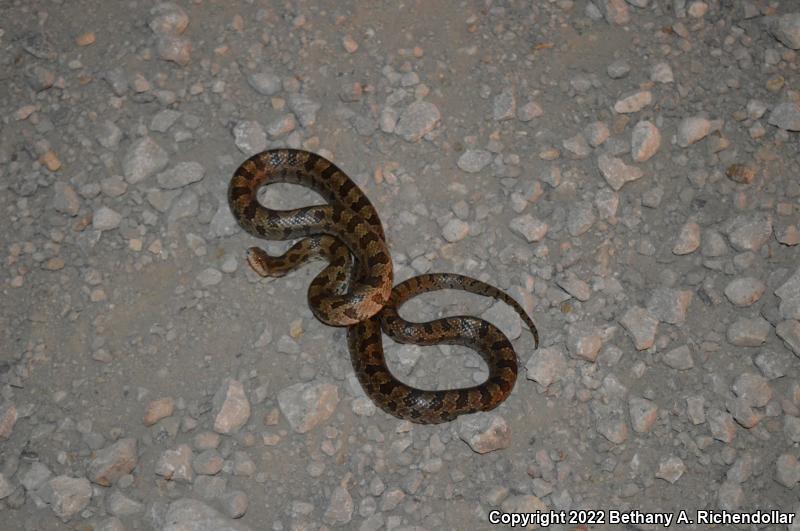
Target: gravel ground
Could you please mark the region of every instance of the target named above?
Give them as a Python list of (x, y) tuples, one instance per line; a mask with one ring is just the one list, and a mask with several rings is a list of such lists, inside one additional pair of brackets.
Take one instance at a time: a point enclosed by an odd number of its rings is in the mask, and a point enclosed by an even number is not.
[[(797, 245), (800, 240), (800, 6), (792, 0), (615, 0), (348, 2), (5, 0), (0, 10), (0, 207), (3, 211), (0, 316), (0, 528), (23, 530), (312, 530), (324, 529), (385, 530), (491, 529), (490, 517), (589, 509), (550, 529), (663, 529), (648, 513), (690, 518), (672, 528), (707, 529), (698, 509), (725, 516), (777, 509), (785, 520), (800, 510), (800, 274)], [(236, 226), (224, 194), (236, 166), (255, 151), (286, 146), (313, 150), (333, 160), (362, 187), (381, 215), (396, 267), (396, 282), (422, 272), (445, 271), (475, 276), (505, 289), (530, 310), (543, 340), (539, 350), (512, 310), (494, 301), (453, 291), (424, 295), (404, 306), (403, 314), (417, 321), (447, 314), (479, 315), (498, 324), (514, 341), (522, 366), (514, 392), (498, 409), (437, 426), (416, 426), (382, 413), (362, 392), (351, 368), (343, 331), (317, 323), (306, 304), (305, 290), (322, 265), (311, 265), (282, 279), (260, 279), (245, 264), (244, 250), (257, 242)], [(427, 389), (469, 385), (486, 377), (484, 362), (465, 348), (401, 346), (384, 339), (393, 370), (407, 382)], [(319, 196), (297, 186), (279, 185), (264, 193), (265, 205), (311, 205)], [(799, 523), (717, 524), (716, 528), (800, 529)], [(639, 518), (630, 524), (614, 524), (614, 513)], [(269, 242), (267, 250), (280, 253), (286, 242)]]

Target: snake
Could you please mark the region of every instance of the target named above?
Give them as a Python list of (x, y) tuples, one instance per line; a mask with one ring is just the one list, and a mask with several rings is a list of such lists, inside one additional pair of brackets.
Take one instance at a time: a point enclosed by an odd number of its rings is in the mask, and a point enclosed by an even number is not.
[[(328, 326), (346, 327), (348, 348), (355, 374), (367, 396), (382, 410), (398, 418), (421, 424), (436, 424), (451, 421), (461, 415), (493, 410), (512, 393), (518, 374), (517, 355), (509, 339), (493, 324), (474, 316), (450, 316), (427, 322), (410, 322), (399, 316), (399, 308), (410, 299), (420, 294), (445, 289), (460, 290), (497, 299), (512, 307), (531, 331), (537, 350), (539, 345), (538, 331), (533, 321), (520, 304), (508, 294), (483, 281), (455, 273), (427, 273), (412, 277), (393, 287), (393, 264), (381, 221), (375, 208), (364, 193), (348, 175), (323, 156), (304, 150), (283, 148), (264, 151), (251, 156), (236, 169), (230, 182), (227, 195), (230, 209), (237, 223), (252, 236), (269, 240), (298, 240), (285, 252), (277, 257), (256, 246), (248, 248), (246, 256), (250, 268), (261, 277), (282, 277), (312, 260), (323, 260), (329, 263), (310, 283), (307, 294), (308, 305), (316, 318)], [(410, 386), (393, 375), (386, 362), (382, 341), (382, 332), (399, 343), (423, 345), (449, 344), (465, 346), (480, 354), (489, 369), (489, 376), (481, 384), (456, 389), (426, 390)], [(326, 203), (287, 210), (268, 209), (258, 201), (258, 192), (262, 187), (279, 182), (296, 184), (314, 190)]]

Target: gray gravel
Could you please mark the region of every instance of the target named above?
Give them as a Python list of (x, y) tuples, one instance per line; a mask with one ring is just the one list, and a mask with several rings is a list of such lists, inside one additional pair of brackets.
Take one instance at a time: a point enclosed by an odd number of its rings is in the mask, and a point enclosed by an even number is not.
[[(800, 259), (800, 60), (800, 12), (795, 2), (736, 0), (563, 0), (544, 2), (417, 2), (412, 5), (340, 3), (202, 2), (29, 2), (10, 0), (0, 25), (0, 204), (3, 214), (0, 314), (0, 506), (4, 529), (182, 530), (313, 529), (397, 530), (490, 529), (489, 513), (590, 509), (627, 512), (766, 511), (800, 514)], [(260, 279), (245, 263), (245, 249), (257, 243), (278, 254), (287, 244), (257, 242), (237, 227), (224, 197), (231, 174), (246, 157), (274, 146), (309, 149), (335, 161), (366, 193), (383, 220), (399, 281), (422, 272), (451, 271), (480, 278), (512, 294), (533, 316), (543, 343), (538, 351), (518, 317), (502, 304), (454, 291), (409, 300), (402, 313), (415, 321), (462, 313), (490, 319), (514, 340), (521, 372), (511, 397), (496, 410), (437, 426), (417, 426), (386, 415), (365, 396), (353, 373), (344, 332), (316, 322), (306, 303), (306, 290), (320, 266), (309, 266), (280, 279)], [(485, 364), (463, 346), (401, 346), (384, 340), (391, 367), (404, 381), (422, 388), (467, 387), (486, 378)], [(264, 193), (265, 204), (292, 209), (320, 201), (316, 193), (283, 184)], [(739, 529), (800, 529), (795, 522)], [(578, 522), (551, 524), (550, 530), (583, 529)], [(707, 529), (700, 521), (673, 528)], [(629, 528), (661, 529), (642, 521)], [(609, 522), (588, 529), (619, 529)]]

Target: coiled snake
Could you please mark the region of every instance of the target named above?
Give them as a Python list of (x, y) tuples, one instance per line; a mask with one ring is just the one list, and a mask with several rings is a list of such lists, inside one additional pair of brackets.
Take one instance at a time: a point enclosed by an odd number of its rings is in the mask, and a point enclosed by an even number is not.
[[(328, 160), (311, 152), (289, 149), (276, 149), (257, 154), (244, 161), (234, 174), (228, 189), (229, 205), (236, 220), (248, 233), (261, 238), (277, 240), (301, 239), (282, 255), (275, 258), (256, 246), (249, 248), (247, 258), (250, 265), (260, 276), (282, 276), (312, 259), (325, 259), (330, 263), (312, 282), (308, 291), (308, 302), (313, 313), (321, 321), (332, 326), (347, 326), (348, 344), (355, 373), (366, 393), (380, 408), (394, 416), (419, 423), (439, 423), (449, 421), (462, 414), (492, 410), (511, 394), (517, 376), (517, 357), (509, 340), (497, 327), (479, 318), (467, 316), (446, 317), (425, 323), (407, 322), (398, 315), (398, 308), (415, 295), (441, 289), (458, 289), (499, 299), (513, 307), (532, 332), (537, 349), (539, 343), (538, 332), (533, 322), (520, 305), (507, 294), (479, 280), (457, 274), (441, 273), (416, 276), (393, 287), (392, 263), (378, 214), (366, 196), (348, 176)], [(419, 390), (403, 383), (393, 376), (386, 365), (382, 345), (381, 330), (398, 342), (423, 345), (456, 344), (470, 347), (482, 356), (489, 368), (489, 378), (478, 386), (446, 390)], [(310, 188), (322, 195), (328, 204), (286, 210), (267, 209), (257, 201), (257, 192), (262, 186), (278, 182), (296, 183)]]

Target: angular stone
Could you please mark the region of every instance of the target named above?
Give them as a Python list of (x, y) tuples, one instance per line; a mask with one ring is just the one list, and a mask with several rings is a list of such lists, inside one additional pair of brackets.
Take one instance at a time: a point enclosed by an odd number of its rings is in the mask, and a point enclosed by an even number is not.
[(671, 456), (663, 459), (659, 462), (659, 467), (655, 474), (656, 477), (664, 480), (670, 483), (674, 483), (682, 476), (686, 469), (686, 468), (682, 460), (676, 456)]
[(226, 493), (222, 496), (222, 500), (226, 513), (230, 518), (235, 519), (241, 518), (247, 511), (249, 504), (249, 497), (245, 492), (236, 490), (238, 491), (231, 491)]
[(639, 433), (646, 433), (650, 431), (654, 425), (658, 415), (658, 407), (652, 401), (638, 397), (631, 397), (629, 400), (629, 411), (631, 419), (631, 423), (634, 430)]
[(508, 88), (506, 88), (494, 98), (493, 105), (492, 116), (495, 121), (500, 121), (510, 119), (514, 117), (516, 110), (516, 102), (513, 91)]
[(235, 433), (249, 420), (251, 412), (250, 404), (244, 391), (244, 387), (240, 381), (228, 378), (224, 382), (213, 398), (212, 402), (214, 407), (214, 431), (218, 433), (225, 434)]
[(612, 189), (616, 191), (620, 190), (625, 183), (637, 180), (643, 176), (643, 171), (635, 166), (626, 165), (621, 159), (605, 154), (598, 155), (597, 161), (597, 165), (606, 181)]
[(348, 491), (343, 486), (338, 486), (333, 490), (326, 509), (322, 517), (323, 522), (332, 526), (341, 526), (349, 523), (352, 519), (354, 504), (353, 500)]
[(165, 189), (177, 189), (202, 180), (205, 174), (205, 169), (201, 164), (192, 161), (179, 163), (172, 168), (157, 175), (156, 179), (160, 186)]
[(602, 346), (603, 342), (602, 334), (601, 330), (583, 321), (580, 321), (569, 326), (567, 338), (567, 347), (573, 357), (581, 358), (587, 361), (594, 362)]
[(567, 367), (565, 356), (563, 350), (557, 346), (541, 348), (531, 355), (526, 367), (527, 378), (535, 381), (541, 385), (546, 387), (562, 378)]
[(128, 183), (135, 184), (164, 169), (168, 163), (169, 160), (167, 152), (160, 147), (154, 140), (146, 136), (134, 143), (129, 149), (123, 159), (122, 164), (123, 173)]
[(250, 156), (265, 150), (267, 146), (267, 142), (266, 133), (261, 125), (255, 121), (240, 121), (233, 127), (234, 142), (238, 149), (247, 156)]
[(229, 518), (201, 501), (187, 498), (182, 498), (172, 502), (169, 506), (165, 516), (162, 531), (250, 531), (250, 527), (243, 523)]
[(730, 343), (737, 346), (752, 347), (756, 347), (766, 342), (767, 337), (772, 327), (769, 322), (759, 316), (752, 318), (740, 317), (734, 323), (730, 325), (727, 331), (727, 338)]
[(652, 93), (648, 90), (644, 90), (633, 93), (616, 102), (613, 109), (618, 113), (625, 114), (637, 112), (652, 103)]
[(632, 159), (636, 162), (643, 162), (651, 158), (659, 149), (661, 142), (661, 134), (657, 127), (650, 121), (643, 120), (637, 123), (632, 132), (631, 147), (631, 153)]
[(305, 128), (312, 126), (316, 123), (316, 116), (321, 107), (321, 104), (312, 100), (308, 97), (302, 94), (291, 94), (288, 98), (289, 109), (294, 113), (301, 126)]
[(759, 251), (762, 246), (769, 240), (772, 235), (772, 221), (769, 215), (761, 214), (740, 216), (735, 219), (732, 224), (731, 229), (728, 235), (731, 245), (739, 251)]
[(631, 307), (618, 322), (631, 334), (635, 346), (637, 350), (644, 350), (651, 347), (654, 343), (655, 337), (659, 322), (647, 309), (640, 307)]
[(80, 209), (80, 199), (77, 193), (72, 186), (67, 183), (60, 181), (55, 181), (53, 189), (53, 208), (59, 212), (71, 216), (76, 216)]
[(166, 450), (162, 453), (155, 466), (155, 473), (171, 481), (178, 481), (191, 483), (193, 478), (193, 470), (191, 465), (192, 457), (192, 448), (187, 444), (182, 444), (175, 448)]
[(625, 25), (630, 21), (630, 17), (628, 7), (624, 0), (600, 0), (599, 3), (604, 17), (609, 23), (617, 25)]
[(54, 513), (61, 519), (66, 520), (86, 507), (90, 502), (92, 495), (92, 488), (90, 482), (84, 478), (75, 478), (62, 475), (52, 479), (43, 487), (37, 493), (41, 499), (50, 505)]
[(734, 305), (743, 307), (751, 305), (759, 300), (766, 288), (766, 285), (758, 279), (750, 277), (742, 277), (732, 281), (725, 287), (724, 292), (726, 296)]
[(800, 321), (792, 319), (790, 320), (783, 321), (776, 326), (776, 333), (793, 352), (800, 358)]
[(619, 59), (609, 64), (606, 69), (608, 75), (613, 79), (619, 79), (623, 78), (628, 75), (631, 69), (630, 64), (623, 59)]
[(535, 102), (531, 101), (518, 108), (517, 113), (517, 117), (520, 121), (524, 122), (528, 122), (534, 118), (542, 116), (544, 112), (541, 106)]
[(224, 459), (218, 451), (214, 449), (210, 449), (202, 452), (192, 459), (192, 468), (197, 474), (206, 475), (215, 475), (221, 471), (224, 463)]
[[(163, 109), (156, 114), (151, 120), (149, 128), (152, 131), (163, 133), (167, 132), (181, 116), (182, 112), (171, 109)], [(115, 127), (116, 127), (112, 122), (108, 122)], [(102, 145), (102, 140), (100, 140), (100, 141)]]
[(686, 398), (687, 406), (687, 415), (692, 424), (696, 425), (704, 423), (706, 419), (705, 412), (705, 402), (703, 396), (696, 396)]
[(419, 140), (426, 134), (433, 130), (441, 117), (438, 107), (430, 102), (418, 100), (414, 102), (405, 109), (401, 115), (395, 128), (394, 133), (409, 142), (415, 142)]
[(493, 156), (489, 151), (478, 149), (468, 149), (460, 156), (457, 162), (457, 166), (462, 170), (469, 173), (477, 173), (491, 163)]
[(651, 71), (650, 79), (655, 82), (662, 83), (671, 83), (674, 81), (674, 77), (672, 69), (670, 65), (665, 62), (655, 64), (652, 68)]
[(742, 484), (748, 480), (752, 476), (754, 461), (752, 454), (748, 453), (742, 453), (736, 460), (726, 474), (727, 479), (738, 484)]
[(789, 355), (782, 352), (780, 353), (769, 350), (767, 350), (760, 353), (755, 357), (754, 362), (761, 372), (766, 378), (771, 380), (780, 378), (786, 375), (792, 362)]
[(701, 227), (693, 220), (688, 220), (681, 228), (675, 243), (672, 249), (672, 253), (679, 256), (689, 254), (697, 250), (701, 242)]
[(677, 134), (677, 139), (679, 147), (687, 147), (706, 137), (710, 133), (712, 125), (711, 121), (703, 117), (689, 117), (682, 120), (679, 124)]
[(610, 136), (610, 131), (607, 125), (601, 121), (596, 121), (587, 125), (584, 131), (585, 136), (588, 142), (593, 148), (603, 144)]
[(548, 224), (535, 218), (529, 214), (517, 217), (511, 220), (509, 227), (511, 231), (523, 237), (529, 243), (541, 241), (546, 235), (549, 227)]
[(144, 505), (141, 503), (125, 495), (118, 491), (114, 491), (107, 499), (107, 506), (110, 514), (121, 517), (133, 515), (144, 511)]
[(796, 102), (785, 102), (775, 106), (768, 118), (768, 123), (781, 129), (795, 132), (800, 131), (800, 103)]
[(508, 447), (512, 441), (511, 428), (504, 418), (494, 413), (478, 413), (473, 415), (457, 417), (457, 426), (459, 437), (469, 445), (471, 449), (477, 453), (482, 454)]
[(599, 418), (597, 422), (597, 430), (601, 435), (614, 444), (622, 444), (627, 440), (629, 433), (628, 427), (624, 420), (614, 415), (602, 418)]
[(124, 438), (97, 452), (87, 467), (87, 476), (93, 482), (106, 487), (113, 485), (123, 476), (133, 471), (138, 462), (137, 442), (136, 438)]
[(787, 47), (794, 50), (800, 50), (800, 12), (794, 12), (785, 14), (778, 18), (777, 22), (774, 26), (772, 31), (773, 35)]
[(728, 252), (728, 248), (724, 238), (718, 231), (709, 229), (705, 231), (702, 241), (702, 249), (701, 251), (704, 257), (712, 258), (722, 256)]
[(271, 72), (257, 72), (250, 74), (247, 78), (248, 84), (257, 92), (262, 95), (271, 96), (279, 92), (282, 86), (281, 80), (279, 76)]
[(792, 276), (787, 279), (784, 283), (775, 290), (775, 293), (781, 300), (779, 307), (780, 314), (785, 319), (791, 319), (800, 320), (800, 268), (798, 268)]
[(159, 57), (163, 60), (173, 62), (181, 66), (186, 66), (191, 60), (192, 43), (190, 39), (183, 36), (162, 35), (157, 38), (157, 50)]
[(164, 397), (151, 401), (147, 406), (143, 420), (144, 426), (152, 426), (160, 420), (172, 415), (176, 407), (175, 400), (171, 397)]
[(573, 274), (569, 274), (564, 278), (556, 281), (559, 286), (572, 296), (583, 302), (589, 300), (592, 290), (590, 285)]
[(151, 9), (150, 13), (154, 17), (149, 21), (148, 25), (153, 32), (157, 34), (176, 35), (181, 35), (189, 25), (189, 18), (185, 10), (178, 5), (172, 2), (161, 2)]
[(784, 420), (784, 432), (788, 440), (794, 443), (800, 442), (800, 418), (788, 415), (785, 415)]
[(309, 383), (298, 383), (283, 389), (278, 394), (278, 406), (296, 433), (306, 433), (329, 418), (333, 413), (339, 401), (338, 387), (330, 383)]
[(10, 437), (14, 427), (18, 418), (18, 410), (12, 402), (7, 401), (0, 404), (0, 441), (8, 439)]
[(664, 354), (663, 359), (664, 363), (670, 367), (677, 370), (688, 370), (694, 367), (694, 362), (689, 348), (686, 344), (671, 350)]
[(583, 159), (587, 157), (591, 154), (591, 148), (585, 138), (581, 133), (577, 133), (577, 134), (563, 141), (562, 144), (566, 150), (570, 152), (577, 159)]
[(726, 408), (730, 413), (735, 421), (745, 428), (749, 429), (757, 425), (762, 420), (762, 415), (758, 413), (743, 399), (730, 397), (726, 401)]
[(5, 474), (0, 473), (0, 500), (4, 499), (8, 497), (16, 490), (13, 484), (6, 478)]
[(728, 443), (732, 442), (736, 433), (736, 426), (731, 415), (729, 413), (716, 409), (709, 412), (708, 417), (709, 424), (712, 435), (714, 438), (723, 442)]
[(693, 292), (688, 290), (680, 290), (669, 288), (656, 288), (653, 292), (647, 306), (648, 311), (655, 317), (661, 321), (672, 324), (684, 324), (688, 308), (693, 298)]
[(574, 237), (580, 236), (589, 230), (595, 222), (596, 218), (592, 208), (592, 204), (587, 201), (578, 201), (573, 204), (570, 209), (570, 214), (567, 220), (567, 229), (570, 235)]
[(789, 489), (794, 488), (797, 483), (800, 482), (800, 464), (795, 456), (788, 453), (784, 453), (776, 460), (776, 474), (775, 478), (778, 483)]
[(720, 509), (729, 513), (733, 512), (740, 508), (745, 499), (745, 493), (741, 486), (733, 482), (725, 481), (720, 486), (717, 496), (718, 501), (718, 505)]
[(116, 229), (121, 222), (122, 218), (121, 214), (105, 206), (102, 206), (93, 212), (92, 223), (93, 228), (100, 231), (106, 231)]
[(459, 219), (450, 219), (442, 229), (442, 234), (446, 241), (451, 242), (456, 242), (462, 240), (468, 236), (470, 228), (468, 223)]
[(288, 134), (295, 130), (297, 126), (297, 122), (293, 114), (289, 114), (287, 113), (277, 118), (269, 123), (266, 128), (268, 135), (273, 139), (279, 138)]
[(47, 481), (52, 477), (51, 471), (42, 462), (34, 462), (21, 478), (20, 482), (27, 491), (36, 491)]

